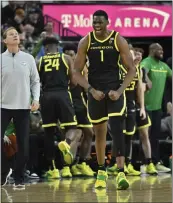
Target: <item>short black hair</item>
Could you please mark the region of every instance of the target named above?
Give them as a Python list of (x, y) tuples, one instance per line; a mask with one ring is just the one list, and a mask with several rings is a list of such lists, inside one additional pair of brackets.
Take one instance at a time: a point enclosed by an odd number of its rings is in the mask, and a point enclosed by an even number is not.
[(65, 51), (73, 50), (76, 54), (77, 52), (77, 46), (75, 44), (69, 43), (70, 44), (66, 44), (63, 48), (63, 52), (65, 53)]
[(108, 19), (108, 15), (105, 11), (101, 10), (97, 10), (93, 15), (93, 17), (96, 16), (104, 16), (107, 21)]
[(51, 44), (58, 44), (59, 42), (56, 38), (52, 37), (46, 37), (43, 41), (43, 46), (45, 46)]

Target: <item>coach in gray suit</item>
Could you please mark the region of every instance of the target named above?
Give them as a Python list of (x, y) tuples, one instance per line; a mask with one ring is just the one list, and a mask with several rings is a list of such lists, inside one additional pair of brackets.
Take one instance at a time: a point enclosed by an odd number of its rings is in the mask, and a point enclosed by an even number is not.
[[(25, 188), (24, 181), (24, 169), (28, 158), (29, 144), (29, 130), (30, 110), (34, 111), (39, 108), (40, 86), (39, 76), (37, 70), (34, 58), (29, 54), (26, 53), (19, 50), (19, 44), (20, 42), (18, 33), (15, 28), (11, 27), (4, 32), (3, 37), (4, 42), (8, 49), (1, 55), (2, 64), (1, 62), (1, 86), (2, 84), (1, 93), (1, 160), (2, 164), (1, 173), (1, 185), (6, 185), (7, 179), (11, 172), (11, 170), (9, 167), (7, 159), (3, 150), (3, 138), (7, 127), (9, 123), (12, 118), (15, 126), (16, 131), (17, 143), (17, 149), (14, 172), (14, 177), (15, 181), (14, 188)], [(31, 102), (31, 97), (32, 99), (32, 105)]]

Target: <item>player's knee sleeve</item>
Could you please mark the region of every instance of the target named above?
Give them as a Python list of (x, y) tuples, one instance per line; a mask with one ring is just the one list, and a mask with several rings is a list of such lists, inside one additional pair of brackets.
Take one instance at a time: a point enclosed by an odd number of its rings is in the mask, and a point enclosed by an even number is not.
[(116, 116), (118, 117), (112, 117), (109, 119), (110, 131), (112, 138), (113, 143), (112, 144), (112, 154), (117, 157), (120, 156), (125, 156), (125, 143), (123, 131), (124, 125), (124, 117), (120, 116)]

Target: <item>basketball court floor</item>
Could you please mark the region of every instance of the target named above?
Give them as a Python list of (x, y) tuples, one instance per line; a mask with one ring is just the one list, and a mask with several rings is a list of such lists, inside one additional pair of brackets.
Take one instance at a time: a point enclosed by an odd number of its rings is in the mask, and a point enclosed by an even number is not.
[(108, 185), (107, 189), (102, 189), (98, 190), (94, 189), (95, 178), (77, 178), (69, 179), (53, 180), (48, 182), (40, 181), (33, 181), (27, 184), (25, 190), (13, 190), (12, 186), (8, 185), (1, 189), (1, 201), (4, 202), (67, 202), (172, 202), (172, 174), (163, 174), (158, 176), (148, 176), (144, 175), (140, 177), (128, 177), (130, 185), (129, 189), (125, 191), (116, 191), (115, 177), (109, 177), (108, 181)]

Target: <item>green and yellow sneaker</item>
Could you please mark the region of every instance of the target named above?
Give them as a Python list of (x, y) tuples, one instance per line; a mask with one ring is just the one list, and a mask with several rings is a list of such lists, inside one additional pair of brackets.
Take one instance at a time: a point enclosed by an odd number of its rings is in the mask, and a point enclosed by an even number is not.
[(119, 172), (116, 178), (116, 185), (118, 190), (126, 190), (129, 186), (129, 184), (124, 173), (123, 172)]
[(53, 169), (55, 170), (50, 170), (46, 172), (43, 176), (45, 178), (49, 180), (50, 179), (59, 179), (60, 178), (60, 174), (58, 169)]
[(71, 172), (73, 176), (81, 176), (82, 174), (79, 168), (77, 168), (77, 165), (73, 165), (71, 168)]
[(81, 164), (77, 164), (77, 167), (80, 171), (83, 176), (92, 177), (94, 176), (94, 170), (93, 172), (89, 165), (85, 165), (87, 164), (84, 162)]
[(106, 188), (106, 184), (108, 177), (107, 172), (102, 170), (98, 170), (97, 179), (95, 183), (95, 188)]
[(70, 173), (70, 169), (67, 165), (65, 168), (64, 166), (62, 170), (61, 171), (61, 176), (64, 178), (71, 178), (72, 176), (71, 171)]
[(150, 174), (151, 175), (158, 175), (158, 173), (154, 164), (153, 163), (149, 163), (151, 164), (146, 165), (146, 173)]
[(130, 176), (140, 176), (141, 174), (141, 172), (134, 169), (133, 165), (130, 163), (129, 163), (127, 168), (129, 173), (127, 174)]
[(111, 167), (107, 167), (107, 173), (108, 175), (112, 175), (116, 176), (118, 173), (117, 168), (117, 164), (115, 164)]
[(70, 146), (64, 141), (63, 141), (59, 143), (58, 146), (59, 150), (62, 152), (65, 163), (69, 165), (72, 164), (73, 160), (73, 156), (71, 152), (70, 151)]
[(124, 164), (124, 172), (127, 176), (129, 173), (129, 172), (126, 164)]

